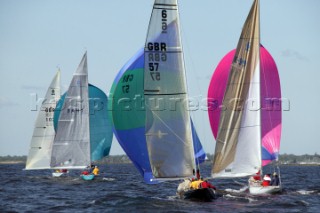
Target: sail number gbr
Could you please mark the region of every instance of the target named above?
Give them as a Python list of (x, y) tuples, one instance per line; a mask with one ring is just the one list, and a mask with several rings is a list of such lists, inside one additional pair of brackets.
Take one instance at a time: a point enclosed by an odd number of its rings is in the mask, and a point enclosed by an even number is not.
[[(164, 42), (149, 42), (147, 46), (148, 51), (150, 51), (148, 54), (148, 67), (150, 74), (151, 77), (153, 81), (159, 81), (161, 80), (161, 76), (159, 70), (159, 63), (167, 61), (167, 53), (166, 55), (167, 48), (167, 44)], [(161, 13), (161, 27), (160, 31), (163, 35), (167, 33), (167, 10), (162, 10)]]
[(162, 78), (160, 78), (159, 65), (160, 62), (164, 62), (167, 60), (166, 49), (166, 43), (162, 42), (161, 43), (155, 42), (149, 42), (148, 45), (148, 50), (153, 52), (149, 52), (148, 55), (148, 68), (150, 72), (151, 77), (153, 81), (158, 81)]

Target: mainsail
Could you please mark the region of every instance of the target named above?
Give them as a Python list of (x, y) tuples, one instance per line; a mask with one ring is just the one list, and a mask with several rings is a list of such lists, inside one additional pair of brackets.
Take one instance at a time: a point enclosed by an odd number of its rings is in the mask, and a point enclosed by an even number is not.
[(220, 117), (215, 154), (212, 172), (212, 177), (239, 177), (251, 175), (257, 172), (261, 167), (261, 127), (260, 104), (260, 55), (259, 50), (260, 44), (259, 1), (255, 0), (243, 28), (232, 64), (222, 104), (223, 108)]
[[(90, 145), (90, 151), (91, 155), (90, 156), (91, 162), (102, 159), (104, 157), (109, 155), (110, 150), (112, 142), (113, 135), (112, 126), (109, 113), (107, 109), (108, 103), (108, 98), (105, 93), (94, 85), (89, 84), (89, 109), (90, 115), (89, 113)], [(57, 104), (54, 115), (54, 127), (57, 131), (58, 122), (59, 118), (65, 99), (67, 92), (61, 96), (61, 98)]]
[(75, 73), (68, 89), (58, 122), (58, 127), (52, 150), (51, 163), (51, 168), (81, 169), (90, 165), (90, 142), (89, 119), (88, 85), (87, 53), (85, 53)]
[(60, 69), (56, 74), (51, 83), (46, 93), (45, 99), (42, 103), (36, 120), (32, 138), (28, 155), (25, 169), (29, 170), (34, 169), (50, 169), (51, 152), (52, 144), (54, 139), (55, 133), (53, 126), (53, 116), (56, 105), (57, 100), (59, 100), (60, 96)]
[[(114, 132), (117, 139), (123, 149), (143, 177), (145, 182), (149, 184), (158, 183), (152, 173), (146, 142), (145, 131), (145, 121), (146, 117), (145, 108), (143, 83), (144, 67), (144, 52), (141, 48), (122, 68), (117, 75), (113, 83), (110, 93), (112, 96), (109, 103), (110, 103), (109, 108), (112, 115)], [(201, 163), (204, 161), (206, 156), (194, 127), (192, 125), (192, 134), (194, 146), (194, 151), (196, 158), (196, 162)]]
[(149, 158), (153, 175), (160, 180), (162, 178), (167, 179), (189, 177), (193, 175), (193, 169), (195, 169), (195, 162), (192, 138), (190, 116), (188, 111), (187, 98), (187, 89), (184, 64), (182, 46), (180, 36), (180, 29), (177, 0), (155, 0), (151, 17), (144, 51), (145, 55), (144, 72), (144, 91), (146, 111), (146, 117), (145, 132)]
[[(279, 73), (275, 61), (266, 48), (261, 45), (260, 50), (261, 89), (261, 122), (262, 144), (262, 166), (266, 165), (274, 160), (278, 159), (280, 144), (282, 122), (281, 121), (281, 91)], [(211, 128), (215, 138), (217, 137), (221, 108), (219, 107), (222, 103), (224, 92), (226, 88), (228, 77), (233, 59), (235, 54), (235, 50), (231, 50), (227, 55), (225, 55), (216, 68), (212, 77), (208, 91), (208, 103), (209, 109), (208, 111)]]

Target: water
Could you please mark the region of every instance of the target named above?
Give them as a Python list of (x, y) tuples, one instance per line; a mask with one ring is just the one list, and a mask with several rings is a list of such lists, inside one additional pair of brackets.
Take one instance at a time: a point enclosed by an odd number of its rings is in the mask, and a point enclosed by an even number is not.
[[(143, 183), (141, 178), (134, 166), (130, 164), (116, 165), (101, 165), (100, 170), (105, 172), (97, 179), (93, 181), (84, 181), (79, 178), (79, 171), (71, 171), (68, 177), (60, 178), (52, 178), (49, 170), (29, 171), (23, 171), (24, 165), (20, 164), (0, 165), (0, 212), (10, 211), (23, 212), (42, 212), (46, 211), (57, 212), (176, 212), (278, 212), (320, 212), (320, 166), (281, 166), (284, 190), (281, 194), (269, 196), (250, 196), (247, 192), (246, 179), (229, 180), (215, 180), (211, 182), (220, 189), (233, 192), (225, 194), (212, 202), (197, 202), (178, 199), (175, 193), (179, 181), (168, 182), (155, 185), (147, 185)], [(210, 165), (204, 165), (201, 172), (204, 176), (209, 174)]]

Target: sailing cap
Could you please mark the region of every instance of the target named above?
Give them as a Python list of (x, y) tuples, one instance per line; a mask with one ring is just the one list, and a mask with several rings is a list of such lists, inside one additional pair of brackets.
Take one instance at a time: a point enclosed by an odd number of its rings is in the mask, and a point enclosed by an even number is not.
[(271, 178), (269, 176), (265, 175), (263, 179), (263, 180), (270, 181), (271, 181)]

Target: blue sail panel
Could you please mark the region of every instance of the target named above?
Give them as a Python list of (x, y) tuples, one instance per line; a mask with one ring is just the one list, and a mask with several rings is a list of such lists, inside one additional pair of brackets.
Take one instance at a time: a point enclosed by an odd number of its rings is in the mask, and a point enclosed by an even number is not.
[[(159, 182), (157, 181), (152, 181), (153, 177), (150, 165), (146, 143), (145, 132), (145, 114), (144, 107), (143, 80), (143, 74), (144, 60), (143, 49), (140, 49), (123, 67), (119, 72), (115, 79), (110, 92), (113, 96), (110, 103), (110, 107), (112, 116), (114, 133), (119, 143), (127, 155), (133, 163), (144, 179), (145, 182), (149, 184), (154, 184)], [(137, 96), (142, 104), (141, 109), (137, 107)], [(122, 100), (129, 100), (127, 102), (122, 103)]]
[(192, 120), (191, 118), (191, 124), (192, 134), (194, 150), (196, 163), (197, 165), (202, 163), (204, 162), (206, 158), (206, 154), (203, 148), (200, 140), (197, 133)]

